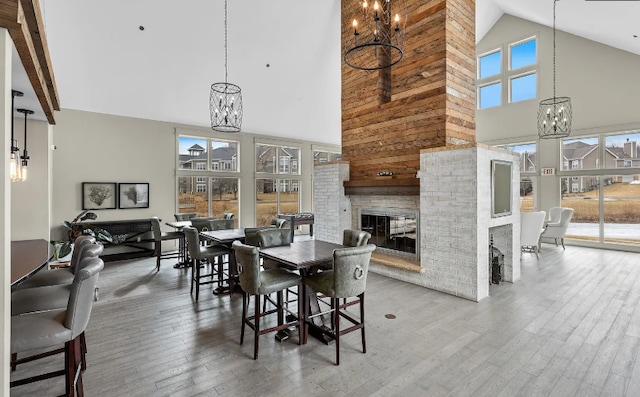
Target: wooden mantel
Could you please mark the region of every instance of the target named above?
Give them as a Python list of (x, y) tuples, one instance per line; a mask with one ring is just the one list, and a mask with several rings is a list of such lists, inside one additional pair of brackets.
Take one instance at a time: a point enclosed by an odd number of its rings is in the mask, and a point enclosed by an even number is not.
[(42, 18), (38, 0), (0, 0), (0, 27), (6, 28), (9, 32), (36, 95), (47, 118), (48, 124), (55, 124), (54, 110), (60, 110), (59, 100), (52, 67)]
[(345, 195), (400, 195), (404, 196), (419, 195), (420, 191), (420, 181), (417, 177), (413, 179), (366, 179), (350, 181), (344, 181)]

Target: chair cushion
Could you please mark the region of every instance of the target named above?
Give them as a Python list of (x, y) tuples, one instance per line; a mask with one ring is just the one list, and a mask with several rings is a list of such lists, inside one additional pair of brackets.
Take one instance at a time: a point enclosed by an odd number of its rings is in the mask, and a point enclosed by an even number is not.
[(223, 255), (230, 254), (231, 250), (228, 247), (220, 245), (214, 245), (210, 246), (199, 246), (199, 255), (196, 259), (212, 258), (217, 257)]
[(73, 282), (74, 274), (68, 269), (65, 268), (61, 269), (45, 269), (41, 270), (14, 288), (14, 290), (19, 290), (37, 287), (65, 284), (70, 284)]
[(63, 325), (66, 315), (66, 309), (32, 313), (15, 316), (12, 316), (11, 323), (11, 353), (17, 353), (35, 349), (48, 348), (54, 346), (63, 344), (71, 340), (72, 334), (71, 330), (67, 328)]
[(334, 274), (333, 270), (328, 270), (308, 276), (303, 279), (303, 282), (313, 290), (321, 293), (329, 297), (335, 297), (334, 282)]
[(260, 272), (260, 278), (261, 284), (257, 294), (268, 294), (299, 285), (301, 280), (300, 276), (281, 268), (265, 270)]
[(71, 287), (69, 283), (65, 285), (55, 285), (31, 288), (16, 291), (11, 294), (11, 312), (12, 316), (38, 311), (43, 311), (57, 309), (66, 309)]

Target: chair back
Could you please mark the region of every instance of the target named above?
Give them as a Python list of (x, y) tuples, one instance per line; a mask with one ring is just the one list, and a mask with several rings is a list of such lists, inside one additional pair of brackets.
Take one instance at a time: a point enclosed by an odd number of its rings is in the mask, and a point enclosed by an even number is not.
[(276, 227), (277, 228), (283, 228), (287, 222), (287, 219), (275, 218), (271, 220), (271, 225)]
[(545, 231), (542, 237), (559, 238), (563, 238), (571, 221), (574, 210), (571, 208), (562, 208), (558, 222), (554, 223), (549, 222)]
[(85, 243), (80, 245), (79, 248), (74, 247), (74, 254), (70, 263), (70, 268), (71, 272), (75, 274), (80, 265), (82, 260), (88, 257), (98, 257), (104, 251), (104, 246), (101, 244), (95, 242), (93, 243)]
[(197, 229), (198, 232), (207, 231), (211, 230), (211, 226), (210, 222), (213, 218), (193, 218), (191, 219), (192, 227), (196, 229)]
[(78, 270), (71, 285), (64, 326), (72, 331), (72, 340), (85, 331), (88, 324), (94, 300), (94, 291), (97, 284), (99, 274), (104, 266), (104, 262), (98, 257), (86, 258), (82, 262), (87, 262), (82, 269)]
[(521, 231), (520, 236), (521, 242), (521, 246), (536, 246), (539, 242), (540, 236), (543, 231), (544, 220), (546, 215), (546, 211), (539, 211), (535, 212), (521, 212)]
[(562, 207), (553, 207), (549, 209), (549, 223), (556, 223), (560, 222), (561, 213), (563, 209)]
[(257, 247), (247, 245), (243, 244), (238, 241), (234, 241), (232, 247), (234, 251), (237, 265), (237, 269), (242, 289), (247, 293), (255, 295), (259, 293), (260, 286), (261, 288), (259, 251)]
[(371, 255), (376, 247), (373, 243), (364, 246), (343, 248), (334, 250), (333, 256), (334, 290), (335, 298), (346, 298), (360, 295), (365, 292), (366, 283)]
[(371, 236), (369, 232), (359, 230), (345, 229), (343, 233), (343, 245), (350, 247), (357, 247), (367, 245), (369, 240)]
[(244, 243), (247, 245), (254, 246), (260, 246), (260, 240), (257, 233), (261, 230), (269, 228), (270, 227), (265, 226), (263, 227), (258, 227), (246, 228), (244, 229), (245, 239)]
[(185, 236), (187, 243), (188, 252), (191, 258), (198, 259), (202, 259), (200, 247), (199, 231), (194, 227), (184, 227), (182, 230)]
[(257, 233), (260, 244), (260, 247), (268, 247), (285, 246), (291, 244), (291, 229), (266, 228), (258, 231)]
[(70, 262), (70, 267), (72, 271), (75, 267), (79, 261), (79, 255), (81, 252), (83, 246), (96, 243), (95, 237), (88, 235), (81, 235), (74, 240), (72, 256)]
[(151, 217), (150, 219), (151, 223), (153, 236), (155, 241), (157, 242), (161, 241), (161, 237), (162, 235), (160, 221), (158, 217)]
[(234, 225), (234, 223), (233, 219), (210, 219), (209, 222), (209, 230), (218, 230), (233, 229)]
[(175, 220), (178, 221), (187, 221), (197, 216), (197, 213), (180, 213), (178, 214), (174, 214)]

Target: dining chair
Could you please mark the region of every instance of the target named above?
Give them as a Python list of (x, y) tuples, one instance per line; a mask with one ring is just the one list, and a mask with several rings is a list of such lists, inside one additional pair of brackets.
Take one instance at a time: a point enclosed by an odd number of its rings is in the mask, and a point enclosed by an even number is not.
[[(291, 243), (291, 236), (290, 229), (280, 229), (271, 227), (269, 228), (264, 228), (257, 232), (259, 247), (264, 248), (283, 246), (289, 246)], [(273, 269), (282, 267), (278, 262), (267, 258), (262, 258), (262, 269)], [(290, 293), (298, 297), (298, 292), (287, 288), (286, 293), (286, 299), (285, 301), (287, 305), (292, 301), (288, 298)], [(265, 299), (263, 303), (263, 311), (266, 311), (267, 300)]]
[(276, 227), (279, 228), (283, 228), (287, 222), (287, 220), (285, 219), (277, 218), (273, 218), (271, 221), (271, 225)]
[[(76, 274), (87, 266), (95, 263), (94, 259), (99, 257), (95, 253), (95, 249), (102, 246), (98, 244), (88, 245), (83, 248), (83, 255), (80, 257), (74, 277), (69, 284), (60, 284), (36, 287), (14, 291), (11, 295), (11, 315), (15, 316), (28, 313), (52, 310), (66, 308)], [(80, 337), (80, 343), (82, 354), (82, 369), (86, 369), (86, 341), (83, 333)], [(17, 357), (17, 353), (11, 354), (11, 367), (14, 372), (20, 361)]]
[[(310, 288), (310, 290), (330, 298), (330, 312), (332, 312), (332, 329), (322, 329), (322, 332), (335, 338), (336, 354), (336, 365), (340, 365), (340, 339), (342, 335), (360, 329), (363, 353), (366, 353), (365, 322), (364, 302), (367, 277), (371, 255), (377, 246), (369, 244), (364, 246), (341, 248), (333, 251), (333, 269), (306, 276), (303, 280), (304, 285)], [(359, 303), (360, 313), (359, 320), (343, 309)], [(344, 329), (340, 328), (340, 317), (349, 321), (351, 326)], [(309, 322), (309, 302), (304, 303), (305, 320)], [(338, 303), (340, 298), (350, 298), (357, 297), (357, 299), (342, 304)], [(308, 334), (308, 327), (305, 327), (305, 341)], [(314, 317), (326, 313), (317, 313)]]
[[(184, 227), (183, 229), (187, 242), (188, 251), (192, 261), (191, 294), (193, 294), (195, 284), (195, 300), (198, 301), (199, 295), (200, 285), (212, 284), (216, 284), (221, 288), (224, 281), (224, 262), (223, 258), (231, 253), (230, 249), (222, 245), (201, 245), (198, 230), (193, 227)], [(201, 266), (205, 260), (211, 265), (211, 271), (205, 274), (201, 274)], [(209, 279), (206, 281), (201, 281), (204, 279)]]
[(183, 248), (184, 233), (180, 231), (162, 232), (161, 228), (160, 219), (157, 217), (150, 217), (154, 242), (154, 251), (156, 258), (156, 271), (160, 270), (161, 259), (169, 259), (173, 258), (180, 259), (185, 257), (184, 252), (180, 252), (180, 248), (177, 252), (162, 253), (162, 241), (178, 240), (179, 246)]
[(371, 238), (371, 234), (365, 231), (349, 229), (345, 229), (343, 232), (343, 241), (342, 245), (350, 247), (364, 246), (368, 244), (369, 239)]
[(234, 227), (234, 220), (232, 219), (213, 219), (209, 221), (209, 230), (218, 230), (233, 229)]
[(252, 227), (244, 228), (244, 232), (245, 238), (244, 242), (247, 246), (248, 245), (259, 247), (260, 245), (260, 240), (257, 233), (261, 230), (271, 228), (271, 226), (264, 226), (262, 227)]
[(84, 253), (83, 247), (90, 244), (96, 245), (101, 248), (94, 248), (91, 252), (96, 256), (101, 255), (103, 246), (100, 244), (96, 244), (96, 240), (93, 236), (83, 235), (76, 238), (74, 242), (74, 246), (69, 268), (49, 269), (42, 269), (21, 283), (12, 288), (13, 291), (30, 288), (50, 285), (63, 284), (69, 284), (73, 281), (75, 269), (80, 259)]
[[(244, 341), (245, 326), (249, 326), (254, 332), (254, 360), (258, 359), (259, 347), (259, 336), (268, 333), (285, 329), (290, 327), (297, 326), (299, 331), (299, 345), (302, 341), (304, 324), (302, 320), (303, 310), (299, 301), (298, 310), (295, 314), (295, 320), (285, 321), (285, 311), (290, 313), (283, 303), (283, 291), (288, 288), (301, 285), (301, 276), (280, 268), (260, 270), (259, 251), (257, 247), (247, 245), (235, 240), (232, 246), (235, 253), (238, 269), (239, 278), (243, 293), (243, 305), (240, 344)], [(277, 324), (263, 329), (261, 325), (262, 320), (273, 313), (277, 313)], [(268, 311), (261, 310), (261, 296), (274, 304), (275, 308)], [(251, 294), (254, 296), (254, 315), (248, 315)], [(272, 293), (277, 293), (277, 300), (274, 302), (267, 296)]]
[(81, 336), (85, 333), (90, 317), (93, 304), (92, 296), (100, 272), (105, 265), (100, 258), (90, 258), (88, 264), (76, 272), (70, 291), (66, 308), (22, 314), (11, 318), (11, 339), (10, 352), (14, 354), (40, 349), (46, 349), (64, 344), (64, 348), (53, 350), (46, 353), (37, 354), (20, 359), (18, 363), (25, 363), (64, 352), (64, 369), (26, 378), (11, 381), (10, 386), (15, 387), (59, 376), (65, 376), (65, 396), (71, 397), (84, 395), (82, 376), (82, 359)]
[(197, 213), (177, 213), (179, 214), (174, 214), (175, 220), (178, 221), (188, 221), (197, 216)]

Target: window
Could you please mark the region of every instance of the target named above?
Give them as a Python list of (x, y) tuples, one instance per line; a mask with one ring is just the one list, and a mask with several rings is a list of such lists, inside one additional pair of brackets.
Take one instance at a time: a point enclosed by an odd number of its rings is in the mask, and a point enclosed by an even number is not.
[(523, 144), (512, 145), (508, 145), (498, 146), (500, 147), (519, 154), (520, 156), (519, 166), (520, 172), (536, 172), (537, 155), (536, 157), (537, 147), (537, 143), (525, 143)]
[(271, 219), (276, 218), (278, 213), (294, 213), (299, 212), (299, 205), (298, 180), (272, 179), (256, 179), (256, 226), (267, 226), (271, 224)]
[(498, 50), (493, 52), (479, 57), (478, 66), (478, 78), (481, 79), (497, 75), (501, 73), (501, 52), (502, 51)]
[[(517, 42), (508, 44), (502, 48), (485, 53), (479, 56), (477, 61), (478, 69), (477, 83), (478, 89), (478, 108), (483, 109), (503, 105), (503, 98), (511, 103), (537, 98), (537, 38), (533, 36)], [(503, 65), (502, 52), (508, 53), (505, 69)], [(502, 92), (505, 87), (508, 92)]]
[(479, 108), (484, 109), (501, 105), (501, 84), (502, 83), (499, 82), (479, 87)]
[(207, 177), (197, 177), (196, 180), (196, 182), (201, 183), (206, 183), (207, 181)]
[[(300, 148), (285, 147), (269, 145), (257, 144), (256, 147), (256, 172), (261, 173), (284, 174), (299, 174), (298, 160), (300, 155)], [(294, 161), (296, 163), (296, 167), (291, 166)]]
[(580, 191), (579, 188), (579, 184), (577, 183), (572, 183), (572, 193), (576, 193)]
[(517, 102), (529, 99), (536, 98), (537, 77), (536, 73), (530, 73), (528, 74), (514, 77), (510, 79), (511, 87), (510, 86), (511, 98), (511, 102)]
[(330, 162), (340, 161), (341, 159), (341, 154), (339, 153), (334, 153), (323, 151), (315, 151), (313, 152), (314, 160), (314, 165), (316, 164)]
[(196, 165), (196, 168), (198, 170), (206, 170), (206, 163), (204, 162), (198, 162), (194, 164)]
[(206, 192), (206, 184), (197, 184), (196, 187), (196, 192)]
[(219, 162), (213, 162), (212, 165), (212, 170), (218, 170), (220, 169), (219, 165), (220, 166)]
[(562, 152), (563, 164), (568, 165), (563, 169), (569, 169), (573, 170), (582, 169), (597, 169), (599, 166), (599, 152), (598, 137), (587, 137), (583, 138), (562, 140)]
[(577, 169), (581, 168), (579, 166), (579, 162), (578, 160), (574, 160), (573, 162), (572, 160), (572, 169)]

